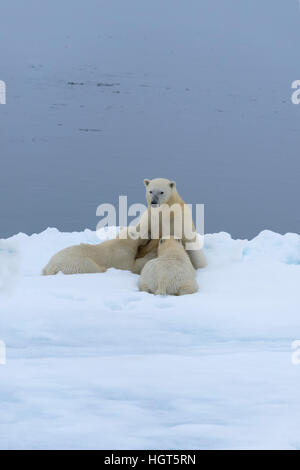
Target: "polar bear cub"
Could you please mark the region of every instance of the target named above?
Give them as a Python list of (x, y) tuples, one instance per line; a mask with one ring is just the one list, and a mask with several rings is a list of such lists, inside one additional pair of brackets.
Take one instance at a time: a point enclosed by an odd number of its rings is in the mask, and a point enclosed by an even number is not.
[(157, 254), (153, 251), (142, 258), (135, 260), (139, 246), (145, 244), (149, 241), (141, 238), (136, 239), (131, 237), (129, 227), (125, 235), (116, 237), (116, 239), (108, 240), (96, 245), (86, 244), (82, 244), (69, 247), (60, 251), (53, 256), (45, 267), (42, 272), (43, 275), (54, 275), (60, 272), (64, 274), (101, 273), (105, 272), (109, 268), (114, 268), (124, 270), (132, 270), (135, 274), (140, 274), (141, 270), (147, 261), (154, 258)]
[(195, 293), (198, 289), (198, 285), (196, 279), (196, 271), (193, 266), (187, 253), (184, 248), (181, 240), (172, 237), (168, 239), (160, 239), (158, 249), (158, 257), (147, 262), (143, 268), (141, 273), (139, 285), (140, 290), (159, 295), (182, 295)]

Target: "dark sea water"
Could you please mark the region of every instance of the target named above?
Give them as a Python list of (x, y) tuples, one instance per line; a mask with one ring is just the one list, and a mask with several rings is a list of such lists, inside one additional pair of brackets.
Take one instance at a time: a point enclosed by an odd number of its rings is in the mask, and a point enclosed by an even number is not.
[(28, 233), (39, 232), (50, 226), (67, 232), (97, 225), (96, 208), (101, 203), (117, 203), (119, 195), (128, 195), (129, 202), (144, 202), (143, 179), (161, 176), (176, 180), (179, 191), (188, 203), (205, 203), (207, 232), (228, 231), (235, 237), (252, 237), (262, 230), (300, 232), (299, 199), (300, 156), (300, 107), (291, 103), (291, 83), (300, 77), (300, 16), (298, 0), (190, 0), (186, 2), (175, 0), (50, 1), (28, 0), (1, 0), (0, 77), (7, 84), (7, 104), (0, 107), (0, 237), (7, 237), (20, 231)]

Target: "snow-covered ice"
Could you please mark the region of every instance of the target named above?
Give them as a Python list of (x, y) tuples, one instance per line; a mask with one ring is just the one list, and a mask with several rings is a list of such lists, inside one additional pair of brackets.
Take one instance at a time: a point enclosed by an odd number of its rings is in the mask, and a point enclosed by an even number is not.
[[(39, 272), (53, 254), (64, 247), (82, 242), (99, 243), (95, 232), (87, 230), (81, 233), (61, 233), (55, 229), (49, 229), (42, 233), (30, 236), (20, 234), (0, 242), (0, 339), (6, 343), (7, 364), (0, 367), (0, 449), (7, 449), (152, 449), (186, 449), (273, 448), (300, 449), (300, 367), (292, 364), (291, 342), (300, 338), (300, 236), (296, 234), (280, 235), (266, 230), (251, 240), (234, 240), (226, 233), (205, 235), (205, 250), (209, 263), (208, 267), (198, 272), (200, 289), (197, 294), (183, 297), (158, 297), (138, 291), (138, 276), (125, 271), (109, 270), (106, 274), (42, 277)], [(111, 236), (102, 232), (102, 239)]]

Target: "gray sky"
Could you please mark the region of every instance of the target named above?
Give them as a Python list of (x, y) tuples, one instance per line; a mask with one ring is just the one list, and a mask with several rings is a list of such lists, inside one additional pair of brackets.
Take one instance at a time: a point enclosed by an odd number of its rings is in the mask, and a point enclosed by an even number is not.
[(0, 237), (6, 237), (21, 231), (28, 233), (39, 232), (50, 226), (66, 231), (80, 230), (86, 227), (94, 229), (97, 223), (96, 208), (101, 203), (117, 203), (119, 195), (127, 194), (130, 202), (144, 202), (143, 178), (164, 177), (176, 180), (180, 194), (188, 203), (204, 203), (206, 211), (206, 232), (228, 231), (235, 237), (252, 237), (265, 228), (280, 232), (299, 232), (300, 107), (291, 103), (291, 82), (300, 78), (299, 54), (300, 18), (298, 0), (264, 0), (163, 0), (60, 1), (18, 0), (1, 0), (0, 77), (7, 85), (7, 105), (0, 105)]

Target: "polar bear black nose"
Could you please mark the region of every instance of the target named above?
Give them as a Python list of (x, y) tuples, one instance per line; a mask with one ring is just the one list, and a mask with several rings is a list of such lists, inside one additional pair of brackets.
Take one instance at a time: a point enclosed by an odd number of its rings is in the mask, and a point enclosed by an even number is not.
[(153, 197), (151, 200), (151, 205), (156, 205), (158, 202), (158, 198), (157, 197)]

